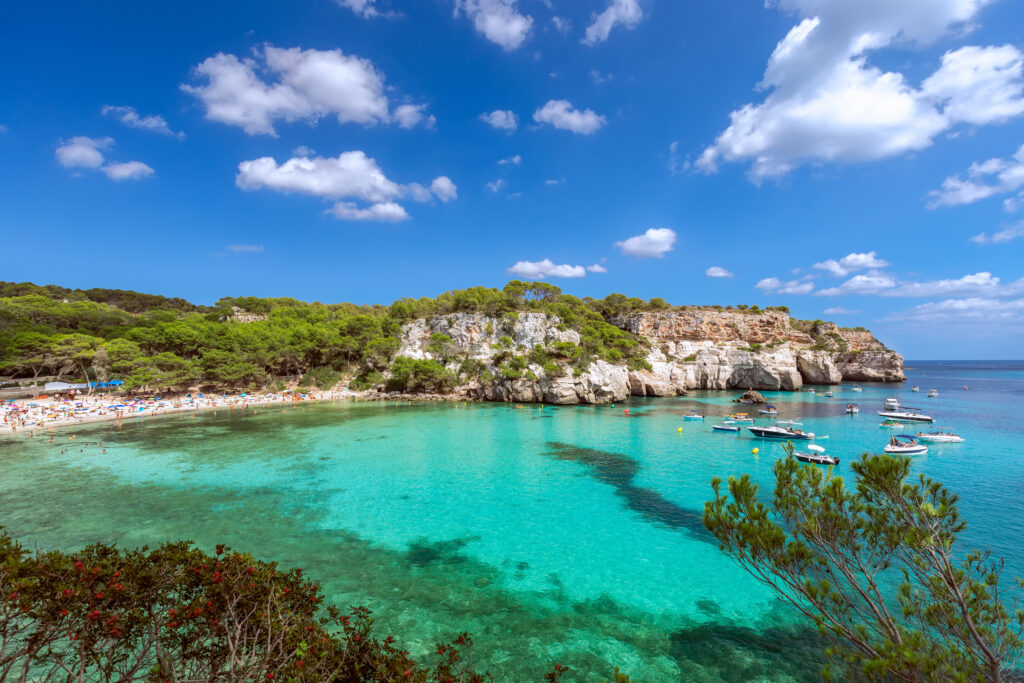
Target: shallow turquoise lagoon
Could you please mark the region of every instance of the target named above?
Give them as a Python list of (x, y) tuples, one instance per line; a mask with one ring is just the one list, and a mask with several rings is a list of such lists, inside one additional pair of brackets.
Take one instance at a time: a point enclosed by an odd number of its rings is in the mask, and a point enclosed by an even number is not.
[[(732, 409), (733, 392), (697, 392), (679, 399), (633, 399), (613, 407), (515, 407), (502, 404), (434, 404), (356, 403), (204, 413), (126, 423), (119, 432), (102, 425), (56, 432), (55, 442), (20, 435), (0, 441), (0, 521), (14, 537), (42, 547), (72, 549), (98, 540), (131, 547), (186, 537), (209, 549), (218, 541), (309, 570), (336, 605), (366, 604), (375, 612), (381, 632), (393, 633), (415, 654), (429, 653), (434, 642), (468, 629), (476, 639), (474, 658), (501, 679), (535, 679), (555, 662), (571, 665), (578, 680), (607, 678), (615, 665), (643, 680), (817, 680), (819, 663), (812, 637), (802, 622), (721, 553), (699, 522), (711, 477), (747, 473), (767, 485), (780, 444), (710, 431)], [(968, 528), (964, 545), (986, 547), (1007, 558), (1007, 576), (1024, 575), (1024, 422), (1024, 364), (910, 364), (907, 385), (865, 385), (861, 394), (836, 386), (834, 400), (806, 392), (768, 395), (784, 418), (800, 418), (848, 473), (848, 462), (864, 450), (881, 450), (889, 435), (875, 414), (887, 396), (934, 413), (939, 427), (953, 427), (967, 439), (965, 444), (932, 445), (915, 467), (959, 491)], [(682, 420), (692, 407), (709, 417), (704, 423)], [(845, 415), (848, 400), (861, 404), (860, 416)]]

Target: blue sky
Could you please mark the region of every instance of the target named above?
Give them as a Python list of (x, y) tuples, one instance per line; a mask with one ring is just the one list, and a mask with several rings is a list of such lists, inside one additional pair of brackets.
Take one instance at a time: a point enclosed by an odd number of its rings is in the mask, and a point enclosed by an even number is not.
[(224, 295), (292, 296), (311, 301), (373, 303), (534, 276), (546, 278), (574, 295), (660, 296), (674, 303), (788, 305), (796, 315), (867, 326), (909, 358), (1020, 358), (1024, 331), (1024, 7), (1008, 0), (782, 0), (770, 3), (651, 0), (294, 0), (288, 3), (253, 0), (242, 5), (223, 2), (9, 3), (0, 22), (0, 69), (8, 96), (0, 100), (0, 280), (137, 289), (209, 303)]

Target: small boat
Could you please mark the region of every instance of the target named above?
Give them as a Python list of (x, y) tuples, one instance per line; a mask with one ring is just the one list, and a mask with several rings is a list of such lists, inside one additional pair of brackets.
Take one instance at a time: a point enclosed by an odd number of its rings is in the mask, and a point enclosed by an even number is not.
[(854, 403), (850, 403), (846, 405), (846, 414), (859, 414), (859, 408), (858, 404)]
[(937, 397), (940, 395), (939, 394), (938, 390), (934, 389), (930, 390), (929, 389), (927, 396), (930, 397)]
[(725, 424), (721, 425), (713, 425), (712, 428), (714, 431), (727, 432), (731, 432), (736, 433), (740, 432), (740, 427), (732, 425)]
[(814, 434), (793, 429), (789, 427), (773, 426), (762, 427), (748, 426), (747, 428), (751, 433), (760, 438), (791, 440), (808, 440), (814, 438)]
[(887, 428), (903, 428), (904, 426), (903, 424), (895, 420), (886, 420), (879, 425), (880, 427)]
[(927, 433), (919, 432), (916, 436), (916, 440), (921, 442), (936, 443), (962, 443), (964, 438), (952, 432), (946, 431), (937, 431)]
[(879, 411), (877, 414), (882, 417), (890, 419), (911, 421), (918, 422), (933, 422), (934, 418), (928, 415), (908, 411), (917, 409), (904, 409), (906, 410), (886, 411)]
[(698, 414), (696, 410), (691, 410), (688, 414), (684, 416), (684, 420), (703, 420), (705, 416)]
[(822, 395), (827, 398), (833, 398), (834, 396), (833, 392), (831, 391), (827, 391)]
[(886, 398), (884, 404), (884, 410), (898, 410), (900, 406), (899, 402), (897, 398)]
[(916, 393), (917, 392), (921, 391), (920, 390), (919, 386), (915, 386), (917, 385), (913, 386), (911, 391)]
[(768, 404), (764, 408), (759, 410), (759, 414), (764, 415), (772, 416), (776, 416), (779, 414), (777, 409), (774, 405)]
[(858, 385), (854, 385), (851, 389), (852, 391), (857, 392), (862, 392), (862, 387), (861, 387)]
[(814, 394), (817, 391), (813, 388), (812, 388), (805, 389), (806, 392)]
[(888, 445), (885, 446), (884, 452), (891, 454), (922, 454), (927, 452), (927, 447), (917, 442), (914, 436), (903, 434), (892, 436)]
[(826, 465), (837, 465), (840, 461), (838, 457), (830, 456), (826, 455), (823, 447), (815, 445), (808, 445), (808, 449), (813, 452), (794, 452), (794, 456), (797, 460), (811, 464)]

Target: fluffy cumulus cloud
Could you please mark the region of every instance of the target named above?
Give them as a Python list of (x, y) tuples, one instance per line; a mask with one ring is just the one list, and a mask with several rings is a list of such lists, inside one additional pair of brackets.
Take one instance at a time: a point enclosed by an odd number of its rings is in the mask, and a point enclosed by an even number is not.
[(826, 309), (822, 312), (827, 315), (850, 315), (858, 313), (858, 311), (852, 310), (847, 309), (843, 307), (831, 307)]
[(137, 161), (106, 163), (103, 151), (113, 146), (114, 141), (111, 137), (93, 138), (82, 136), (78, 136), (66, 141), (61, 141), (56, 151), (56, 156), (61, 165), (68, 168), (81, 168), (98, 169), (115, 181), (139, 179), (154, 175), (154, 170), (144, 163)]
[(154, 174), (154, 170), (143, 162), (135, 161), (108, 164), (100, 169), (111, 179), (117, 181), (145, 178)]
[(98, 138), (92, 138), (84, 136), (76, 136), (67, 141), (62, 141), (56, 152), (56, 156), (61, 165), (70, 168), (76, 167), (97, 168), (104, 163), (104, 155), (100, 150), (113, 146), (114, 140), (108, 137)]
[(613, 28), (618, 25), (630, 29), (636, 26), (644, 16), (638, 0), (612, 0), (607, 8), (599, 14), (594, 15), (591, 22), (587, 27), (582, 42), (588, 45), (595, 45), (607, 40)]
[(519, 261), (507, 270), (517, 276), (534, 279), (546, 279), (550, 277), (561, 278), (580, 278), (585, 276), (587, 269), (582, 266), (576, 266), (565, 264), (557, 265), (549, 259), (535, 262)]
[(119, 106), (105, 105), (102, 109), (103, 115), (113, 116), (129, 127), (137, 128), (180, 139), (185, 139), (184, 133), (173, 131), (162, 116), (154, 115), (140, 116), (134, 108), (129, 106)]
[(519, 13), (516, 0), (455, 0), (455, 15), (464, 14), (473, 22), (475, 29), (487, 39), (507, 50), (513, 50), (519, 47), (529, 36), (533, 23), (532, 17)]
[(640, 258), (660, 258), (673, 249), (677, 238), (676, 232), (667, 228), (651, 228), (640, 235), (634, 236), (622, 241), (616, 242), (615, 246), (621, 249), (623, 253)]
[(722, 267), (718, 266), (714, 266), (707, 268), (705, 272), (706, 276), (714, 278), (729, 278), (733, 277), (733, 273)]
[(809, 293), (815, 288), (812, 282), (796, 280), (784, 281), (774, 277), (761, 279), (754, 287), (767, 292), (782, 294), (800, 295)]
[[(417, 183), (402, 185), (390, 180), (376, 162), (361, 151), (349, 151), (334, 157), (294, 157), (279, 165), (271, 156), (239, 163), (236, 185), (246, 191), (268, 189), (284, 193), (300, 193), (338, 201), (328, 212), (341, 219), (356, 220), (398, 221), (408, 218), (406, 211), (396, 200), (407, 197), (417, 201), (429, 200), (432, 193), (445, 203), (458, 196), (454, 183), (446, 176), (440, 176), (432, 182), (429, 189)], [(352, 201), (339, 200), (359, 200), (369, 206), (361, 206)]]
[[(959, 175), (947, 177), (940, 188), (929, 193), (929, 208), (970, 204), (997, 195), (1011, 193), (1024, 186), (1024, 144), (1009, 158), (994, 158), (981, 162), (975, 162), (969, 168), (965, 178)], [(1006, 207), (1011, 210), (1016, 205), (1012, 203)]]
[(518, 126), (518, 120), (516, 114), (509, 110), (496, 110), (489, 113), (484, 113), (480, 114), (479, 118), (495, 129), (510, 131), (516, 130)]
[(376, 0), (334, 0), (339, 5), (349, 9), (359, 16), (366, 18), (371, 18), (381, 16), (386, 16), (390, 13), (383, 13), (378, 10), (376, 4)]
[(506, 182), (503, 178), (499, 178), (492, 182), (485, 183), (485, 186), (492, 192), (496, 193), (502, 189), (505, 186)]
[(902, 323), (913, 322), (934, 324), (939, 323), (946, 324), (969, 323), (973, 325), (983, 323), (990, 326), (1024, 321), (1024, 299), (997, 299), (978, 297), (948, 299), (919, 305), (909, 310), (892, 314), (882, 320)]
[(892, 297), (906, 297), (925, 298), (955, 296), (1003, 297), (1024, 294), (1024, 278), (1013, 282), (1003, 283), (1001, 279), (988, 272), (969, 274), (959, 278), (918, 281), (901, 281), (890, 275), (875, 271), (857, 275), (836, 287), (820, 290), (817, 294), (825, 296), (850, 295), (870, 295)]
[(422, 124), (427, 128), (433, 128), (436, 122), (436, 118), (426, 113), (426, 104), (415, 105), (411, 104), (404, 104), (395, 108), (393, 118), (396, 123), (402, 128), (406, 129), (410, 129)]
[(700, 156), (697, 167), (712, 173), (721, 162), (751, 162), (750, 175), (754, 182), (783, 175), (805, 162), (860, 162), (885, 158), (928, 147), (935, 137), (958, 123), (981, 124), (999, 122), (1024, 112), (1020, 51), (1011, 46), (991, 47), (966, 46), (946, 54), (935, 72), (916, 87), (900, 73), (884, 70), (869, 63), (870, 53), (895, 43), (925, 45), (951, 30), (966, 25), (988, 0), (868, 0), (854, 3), (843, 0), (780, 0), (776, 5), (798, 15), (800, 22), (779, 42), (769, 60), (760, 88), (769, 92), (762, 102), (748, 104), (732, 113), (729, 127)]
[(1012, 241), (1018, 238), (1024, 238), (1024, 222), (1019, 222), (1001, 230), (997, 231), (990, 235), (984, 232), (977, 234), (969, 239), (976, 244), (1000, 244)]
[(196, 97), (205, 106), (205, 118), (241, 127), (249, 134), (276, 135), (274, 122), (303, 120), (313, 123), (323, 116), (334, 115), (340, 123), (358, 123), (367, 125), (395, 122), (406, 127), (421, 122), (429, 124), (434, 119), (425, 114), (424, 107), (416, 105), (402, 105), (391, 114), (383, 76), (370, 61), (335, 50), (283, 48), (266, 45), (255, 52), (255, 57), (241, 59), (234, 55), (220, 53), (203, 61), (193, 71), (195, 79), (207, 81), (200, 85), (182, 85), (182, 90)]
[(550, 100), (542, 107), (536, 110), (532, 116), (536, 123), (549, 124), (558, 129), (565, 130), (584, 135), (592, 134), (601, 128), (606, 122), (606, 118), (589, 109), (581, 111), (573, 108), (570, 102), (566, 100)]
[(501, 159), (498, 162), (499, 165), (520, 165), (522, 161), (522, 157), (518, 154), (513, 156)]
[(586, 267), (586, 271), (600, 274), (604, 273), (608, 273), (607, 268), (600, 264), (595, 263)]
[(889, 262), (879, 259), (875, 251), (864, 253), (851, 253), (838, 260), (832, 259), (813, 264), (815, 269), (824, 270), (838, 277), (842, 277), (852, 272), (862, 270), (883, 268), (889, 266)]

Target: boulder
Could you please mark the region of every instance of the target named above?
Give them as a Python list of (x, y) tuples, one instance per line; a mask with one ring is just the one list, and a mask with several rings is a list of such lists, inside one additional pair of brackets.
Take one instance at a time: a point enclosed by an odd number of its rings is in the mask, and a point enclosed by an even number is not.
[(743, 403), (766, 404), (767, 401), (763, 395), (753, 389), (749, 389), (740, 397), (733, 400), (734, 403)]

